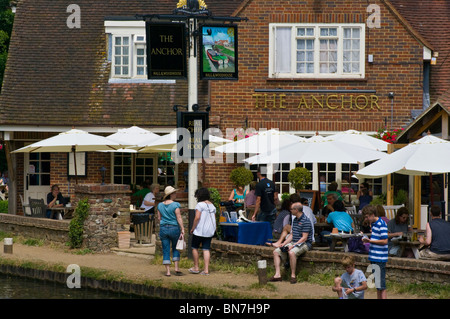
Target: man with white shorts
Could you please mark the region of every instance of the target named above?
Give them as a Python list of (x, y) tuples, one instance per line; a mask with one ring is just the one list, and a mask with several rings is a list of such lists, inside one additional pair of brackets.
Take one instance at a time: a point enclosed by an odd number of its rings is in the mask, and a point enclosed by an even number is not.
[(303, 212), (302, 204), (297, 202), (291, 205), (291, 212), (295, 217), (292, 224), (292, 236), (289, 236), (278, 248), (274, 250), (274, 256), (275, 274), (272, 278), (268, 279), (273, 282), (277, 281), (281, 281), (281, 262), (286, 260), (288, 255), (291, 269), (291, 277), (290, 281), (293, 285), (297, 282), (295, 273), (296, 269), (297, 258), (312, 248), (312, 229), (311, 222)]

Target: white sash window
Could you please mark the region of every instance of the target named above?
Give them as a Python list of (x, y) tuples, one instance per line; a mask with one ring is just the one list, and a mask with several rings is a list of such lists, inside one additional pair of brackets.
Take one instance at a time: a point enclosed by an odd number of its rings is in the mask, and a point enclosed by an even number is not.
[(365, 74), (364, 62), (365, 52), (365, 24), (270, 24), (269, 51), (269, 77), (276, 78), (364, 78)]

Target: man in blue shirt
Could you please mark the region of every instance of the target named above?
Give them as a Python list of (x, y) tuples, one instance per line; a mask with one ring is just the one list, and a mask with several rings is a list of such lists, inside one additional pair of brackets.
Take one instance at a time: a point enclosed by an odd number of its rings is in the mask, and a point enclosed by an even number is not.
[(339, 232), (351, 233), (352, 232), (354, 228), (353, 221), (349, 214), (346, 212), (344, 203), (340, 200), (337, 200), (333, 205), (334, 212), (330, 213), (327, 218), (327, 223), (333, 224), (334, 227), (338, 229)]
[(290, 281), (293, 285), (297, 282), (295, 273), (296, 269), (297, 258), (312, 248), (312, 229), (311, 222), (302, 211), (303, 209), (302, 204), (297, 202), (291, 205), (291, 212), (295, 217), (292, 223), (292, 229), (291, 236), (288, 236), (286, 240), (282, 243), (279, 248), (275, 249), (273, 253), (274, 257), (275, 275), (269, 281), (281, 281), (281, 270), (280, 266), (282, 260), (285, 261), (288, 254), (291, 271), (291, 277)]
[(372, 265), (372, 270), (375, 271), (375, 282), (377, 290), (377, 295), (378, 299), (386, 299), (386, 286), (385, 279), (386, 263), (388, 260), (388, 232), (386, 223), (382, 219), (378, 217), (376, 207), (372, 205), (368, 205), (363, 208), (362, 213), (365, 219), (371, 223), (372, 231), (370, 239), (366, 237), (363, 237), (363, 242), (370, 243), (369, 254), (369, 260)]

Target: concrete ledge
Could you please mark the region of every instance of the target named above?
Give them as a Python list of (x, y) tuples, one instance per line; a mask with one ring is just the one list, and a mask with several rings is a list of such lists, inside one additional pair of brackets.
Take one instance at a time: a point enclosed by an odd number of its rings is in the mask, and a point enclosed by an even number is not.
[[(386, 265), (387, 269), (386, 277), (390, 280), (403, 283), (420, 283), (425, 282), (429, 283), (448, 284), (450, 281), (450, 262), (423, 260), (419, 260), (408, 258), (404, 258), (390, 257)], [(269, 266), (273, 268), (273, 248), (261, 246), (246, 245), (216, 240), (212, 240), (211, 253), (213, 259), (220, 260), (236, 264), (243, 265), (255, 264), (259, 260), (267, 260)], [(306, 269), (311, 273), (319, 273), (330, 272), (337, 275), (342, 273), (343, 269), (341, 264), (341, 260), (346, 254), (350, 254), (354, 256), (357, 265), (361, 270), (365, 271), (370, 263), (368, 259), (368, 255), (352, 253), (321, 251), (313, 249), (300, 258), (297, 267), (298, 271)]]

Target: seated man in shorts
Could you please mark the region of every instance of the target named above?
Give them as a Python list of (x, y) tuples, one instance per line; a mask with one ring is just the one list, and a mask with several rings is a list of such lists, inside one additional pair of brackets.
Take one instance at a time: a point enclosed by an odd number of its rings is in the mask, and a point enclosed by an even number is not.
[(310, 221), (303, 212), (303, 208), (301, 203), (293, 203), (291, 206), (291, 212), (295, 217), (292, 224), (292, 235), (287, 238), (282, 244), (281, 247), (276, 248), (273, 253), (274, 257), (275, 275), (269, 281), (281, 281), (281, 261), (285, 261), (288, 255), (291, 271), (291, 277), (290, 281), (293, 285), (297, 282), (295, 272), (296, 270), (297, 258), (312, 248), (312, 227)]

